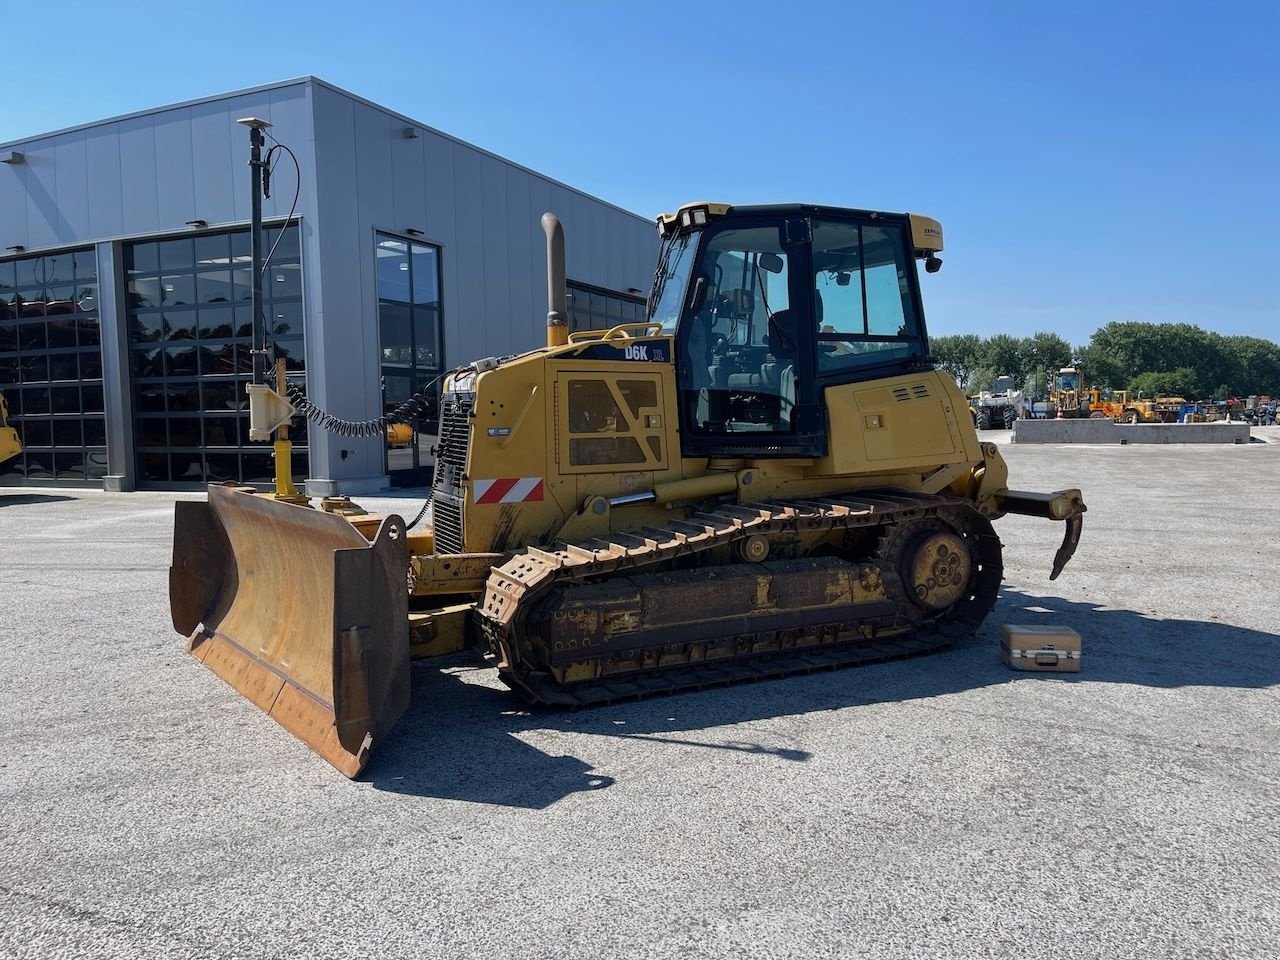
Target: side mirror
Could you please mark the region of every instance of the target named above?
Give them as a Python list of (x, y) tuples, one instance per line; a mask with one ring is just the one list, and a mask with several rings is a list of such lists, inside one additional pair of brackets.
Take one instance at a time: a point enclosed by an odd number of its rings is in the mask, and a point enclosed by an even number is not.
[(925, 266), (926, 272), (930, 274), (936, 273), (942, 268), (942, 260), (936, 256), (930, 255), (925, 259)]
[(757, 261), (760, 267), (771, 274), (780, 274), (784, 268), (784, 262), (781, 256), (772, 252), (766, 252), (760, 254)]

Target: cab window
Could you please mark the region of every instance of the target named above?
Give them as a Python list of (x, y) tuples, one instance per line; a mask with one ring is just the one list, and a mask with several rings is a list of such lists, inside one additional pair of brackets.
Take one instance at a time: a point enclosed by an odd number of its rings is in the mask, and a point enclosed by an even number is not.
[(895, 225), (875, 225), (816, 220), (813, 225), (813, 261), (815, 273), (814, 311), (817, 325), (818, 373), (832, 373), (904, 359), (923, 353), (912, 303), (909, 271), (914, 267), (907, 251), (902, 228)]

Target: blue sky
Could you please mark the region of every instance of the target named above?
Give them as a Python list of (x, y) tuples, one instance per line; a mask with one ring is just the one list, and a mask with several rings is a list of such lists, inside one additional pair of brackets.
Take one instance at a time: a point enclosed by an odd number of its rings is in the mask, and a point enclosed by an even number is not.
[(1280, 338), (1280, 3), (1005, 3), (863, 4), (773, 2), (517, 3), (184, 2), (64, 3), (6, 5), (5, 86), (0, 142), (126, 112), (310, 73), (647, 216), (694, 198), (738, 203), (799, 201), (927, 213), (943, 221), (947, 243), (944, 271), (924, 280), (932, 333), (1053, 330), (1077, 343), (1110, 320), (1193, 322), (1218, 331)]

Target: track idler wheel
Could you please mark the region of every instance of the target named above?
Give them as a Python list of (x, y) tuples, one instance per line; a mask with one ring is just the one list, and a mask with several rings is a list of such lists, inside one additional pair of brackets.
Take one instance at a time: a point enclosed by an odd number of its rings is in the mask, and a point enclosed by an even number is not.
[(940, 524), (936, 528), (931, 524), (911, 536), (904, 546), (899, 566), (899, 571), (908, 592), (922, 609), (931, 613), (940, 612), (957, 603), (967, 595), (972, 572), (972, 564), (968, 548), (960, 534)]

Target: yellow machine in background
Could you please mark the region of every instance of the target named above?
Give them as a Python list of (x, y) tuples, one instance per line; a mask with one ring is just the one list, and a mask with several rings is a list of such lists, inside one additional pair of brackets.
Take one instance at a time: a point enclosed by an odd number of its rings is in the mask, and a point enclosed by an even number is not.
[(1130, 401), (1125, 390), (1103, 391), (1093, 387), (1087, 393), (1089, 414), (1091, 418), (1111, 419), (1124, 423), (1142, 423), (1155, 422), (1156, 418), (1151, 401), (1141, 400)]
[(0, 393), (0, 462), (3, 462), (21, 453), (23, 448), (16, 429), (9, 425), (8, 418), (8, 408), (4, 396)]
[[(529, 702), (573, 705), (910, 655), (941, 648), (976, 629), (997, 601), (1003, 550), (991, 522), (1011, 511), (1065, 522), (1050, 578), (1057, 577), (1076, 549), (1085, 508), (1078, 489), (1039, 494), (1012, 491), (997, 446), (979, 442), (963, 392), (931, 363), (915, 261), (938, 270), (942, 228), (926, 217), (812, 206), (735, 207), (701, 202), (658, 218), (662, 245), (646, 322), (568, 334), (562, 231), (548, 213), (548, 345), (516, 356), (482, 359), (454, 371), (444, 382), (429, 528), (412, 531), (399, 516), (372, 517), (341, 497), (312, 509), (233, 486), (211, 486), (207, 502), (178, 502), (170, 586), (173, 622), (193, 654), (344, 773), (354, 777), (410, 700), (409, 658), (476, 646), (493, 660), (502, 680)], [(267, 386), (258, 386), (252, 402), (277, 404), (273, 415), (254, 413), (255, 436), (267, 437), (291, 412)]]

